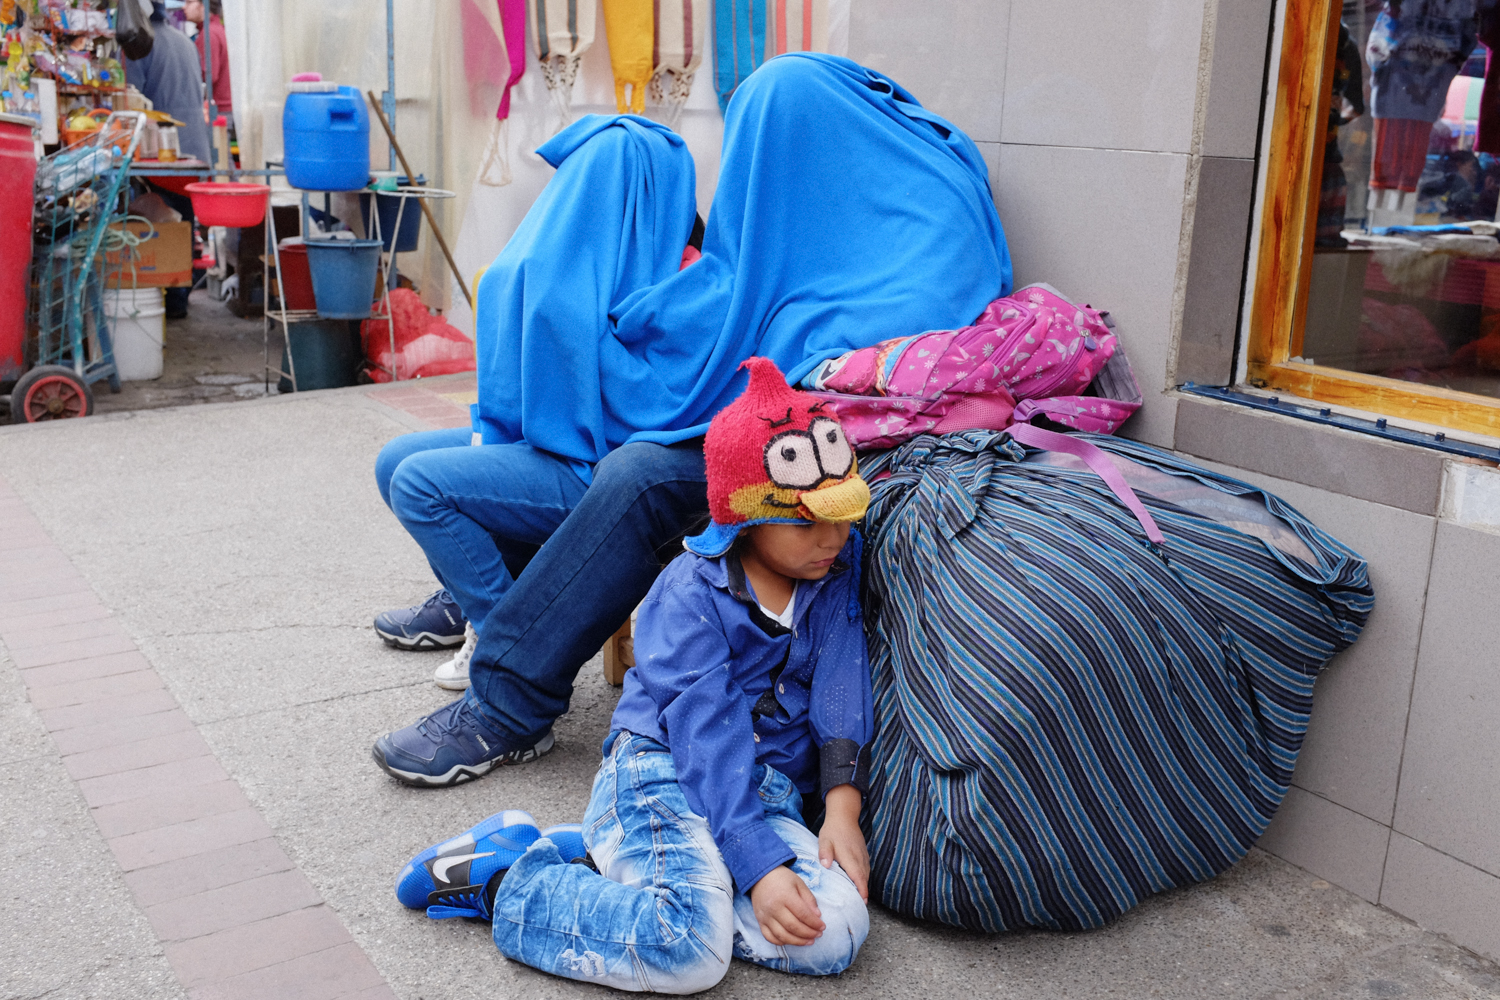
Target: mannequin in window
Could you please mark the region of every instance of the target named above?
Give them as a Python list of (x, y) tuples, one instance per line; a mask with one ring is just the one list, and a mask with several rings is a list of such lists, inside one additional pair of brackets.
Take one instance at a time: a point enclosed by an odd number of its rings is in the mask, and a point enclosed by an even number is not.
[(1498, 0), (1387, 0), (1371, 32), (1365, 53), (1371, 69), (1371, 109), (1374, 120), (1375, 149), (1370, 184), (1371, 222), (1377, 225), (1412, 221), (1417, 185), (1424, 167), (1432, 125), (1441, 115), (1451, 83), (1476, 45), (1480, 19), (1493, 13)]

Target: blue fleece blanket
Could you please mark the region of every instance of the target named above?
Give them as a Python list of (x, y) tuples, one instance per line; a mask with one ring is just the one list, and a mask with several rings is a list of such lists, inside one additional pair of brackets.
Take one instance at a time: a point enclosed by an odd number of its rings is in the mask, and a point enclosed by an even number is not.
[(698, 262), (677, 270), (695, 218), (693, 162), (681, 138), (662, 126), (634, 116), (587, 116), (537, 150), (558, 171), (477, 288), (478, 419), (485, 442), (523, 441), (571, 460), (582, 473), (611, 450), (633, 439), (672, 443), (702, 434), (710, 418), (744, 388), (739, 363), (755, 354), (772, 358), (793, 382), (823, 360), (894, 337), (969, 324), (992, 299), (1011, 291), (1010, 259), (978, 149), (959, 129), (925, 110), (892, 80), (841, 57), (798, 53), (771, 59), (739, 87), (727, 111), (719, 180)]

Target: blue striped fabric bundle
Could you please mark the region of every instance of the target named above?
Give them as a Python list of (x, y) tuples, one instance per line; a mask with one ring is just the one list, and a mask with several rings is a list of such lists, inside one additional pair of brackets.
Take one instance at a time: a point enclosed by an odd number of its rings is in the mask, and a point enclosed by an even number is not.
[(860, 463), (875, 495), (866, 524), (870, 642), (878, 724), (871, 789), (873, 886), (885, 904), (905, 914), (977, 930), (1100, 927), (1155, 892), (1212, 877), (1237, 862), (1265, 829), (1287, 790), (1309, 718), (1314, 679), (1330, 658), (1356, 640), (1374, 603), (1365, 561), (1275, 497), (1139, 444), (1097, 435), (1080, 435), (1114, 456), (1166, 538), (1161, 552), (1150, 545), (1135, 518), (1082, 463), (1022, 448), (1001, 432), (971, 431), (939, 438), (926, 435)]

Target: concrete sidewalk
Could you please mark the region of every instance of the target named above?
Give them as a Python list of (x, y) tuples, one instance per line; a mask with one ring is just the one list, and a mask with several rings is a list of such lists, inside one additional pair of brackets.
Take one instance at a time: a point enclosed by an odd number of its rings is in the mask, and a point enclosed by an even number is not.
[[(550, 978), (500, 958), (482, 924), (431, 921), (397, 904), (393, 875), (413, 853), (504, 807), (528, 808), (542, 825), (580, 819), (616, 690), (605, 684), (597, 661), (584, 669), (552, 755), (452, 790), (411, 791), (381, 774), (368, 757), (373, 738), (451, 700), (429, 681), (440, 655), (387, 650), (369, 627), (374, 612), (424, 597), (434, 586), (423, 557), (379, 501), (370, 470), (380, 445), (405, 431), (466, 424), (462, 403), (473, 379), (463, 377), (0, 429), (0, 835), (7, 881), (0, 900), (0, 997), (417, 998), (604, 996), (603, 990)], [(713, 996), (1138, 997), (1335, 997), (1500, 998), (1500, 969), (1281, 861), (1258, 851), (1217, 881), (1158, 897), (1098, 933), (982, 936), (917, 924), (875, 909), (870, 940), (855, 967), (838, 980), (799, 980), (737, 963)]]

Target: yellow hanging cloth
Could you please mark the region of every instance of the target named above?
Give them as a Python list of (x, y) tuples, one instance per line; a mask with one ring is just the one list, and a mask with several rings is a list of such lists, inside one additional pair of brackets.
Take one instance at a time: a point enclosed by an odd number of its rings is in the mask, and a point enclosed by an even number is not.
[[(646, 87), (652, 77), (654, 65), (654, 37), (655, 29), (654, 0), (603, 0), (603, 11), (612, 67), (615, 81), (617, 109), (620, 113), (644, 114)], [(628, 103), (626, 95), (627, 85), (631, 88)]]

